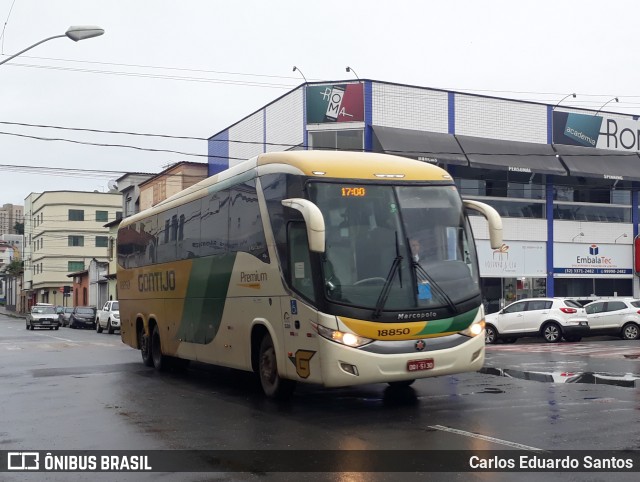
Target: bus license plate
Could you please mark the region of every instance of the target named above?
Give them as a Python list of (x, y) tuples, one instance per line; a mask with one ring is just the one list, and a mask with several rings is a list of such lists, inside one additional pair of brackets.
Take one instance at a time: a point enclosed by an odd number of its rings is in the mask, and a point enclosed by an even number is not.
[(410, 372), (416, 371), (429, 370), (434, 368), (434, 359), (424, 359), (422, 360), (412, 360), (407, 362), (407, 370)]

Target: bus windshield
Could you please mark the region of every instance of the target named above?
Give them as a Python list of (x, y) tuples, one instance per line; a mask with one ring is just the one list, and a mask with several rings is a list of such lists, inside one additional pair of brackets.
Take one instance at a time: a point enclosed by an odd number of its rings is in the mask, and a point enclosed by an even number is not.
[(480, 295), (477, 259), (468, 223), (464, 215), (462, 201), (454, 186), (434, 185), (390, 185), (313, 182), (308, 186), (311, 199), (320, 209), (325, 219), (326, 246), (322, 264), (326, 299), (333, 302), (380, 312), (384, 310), (431, 309), (448, 308), (455, 313), (455, 304)]

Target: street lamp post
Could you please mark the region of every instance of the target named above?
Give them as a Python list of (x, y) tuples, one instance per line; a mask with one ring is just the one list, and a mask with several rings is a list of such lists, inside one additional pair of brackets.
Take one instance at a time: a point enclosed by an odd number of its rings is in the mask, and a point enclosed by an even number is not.
[(62, 35), (58, 35), (46, 38), (32, 45), (9, 57), (3, 60), (0, 60), (0, 66), (27, 51), (47, 41), (58, 38), (67, 37), (76, 42), (82, 40), (99, 36), (105, 33), (102, 28), (95, 26), (72, 26)]

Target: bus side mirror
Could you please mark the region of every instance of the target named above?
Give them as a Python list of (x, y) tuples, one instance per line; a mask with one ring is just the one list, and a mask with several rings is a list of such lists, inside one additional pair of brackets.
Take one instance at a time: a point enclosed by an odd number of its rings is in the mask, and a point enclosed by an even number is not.
[(498, 212), (492, 207), (487, 204), (478, 201), (470, 200), (463, 200), (464, 205), (467, 209), (471, 209), (479, 212), (487, 219), (489, 231), (490, 243), (492, 249), (496, 249), (501, 247), (503, 243), (503, 231), (501, 218)]
[(302, 215), (305, 221), (309, 247), (310, 251), (321, 253), (325, 252), (325, 225), (324, 218), (321, 211), (315, 204), (308, 200), (300, 198), (289, 198), (281, 201), (282, 205), (299, 211)]

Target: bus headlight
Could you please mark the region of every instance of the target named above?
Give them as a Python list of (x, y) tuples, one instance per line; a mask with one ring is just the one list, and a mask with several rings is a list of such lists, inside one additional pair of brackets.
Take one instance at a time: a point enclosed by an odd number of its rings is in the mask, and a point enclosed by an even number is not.
[(485, 327), (485, 323), (484, 319), (478, 321), (473, 323), (466, 329), (460, 332), (460, 334), (471, 337), (479, 336), (483, 331)]
[(330, 329), (318, 324), (313, 323), (313, 326), (320, 336), (335, 342), (352, 347), (359, 347), (368, 344), (374, 340), (367, 338), (351, 333), (347, 333)]

